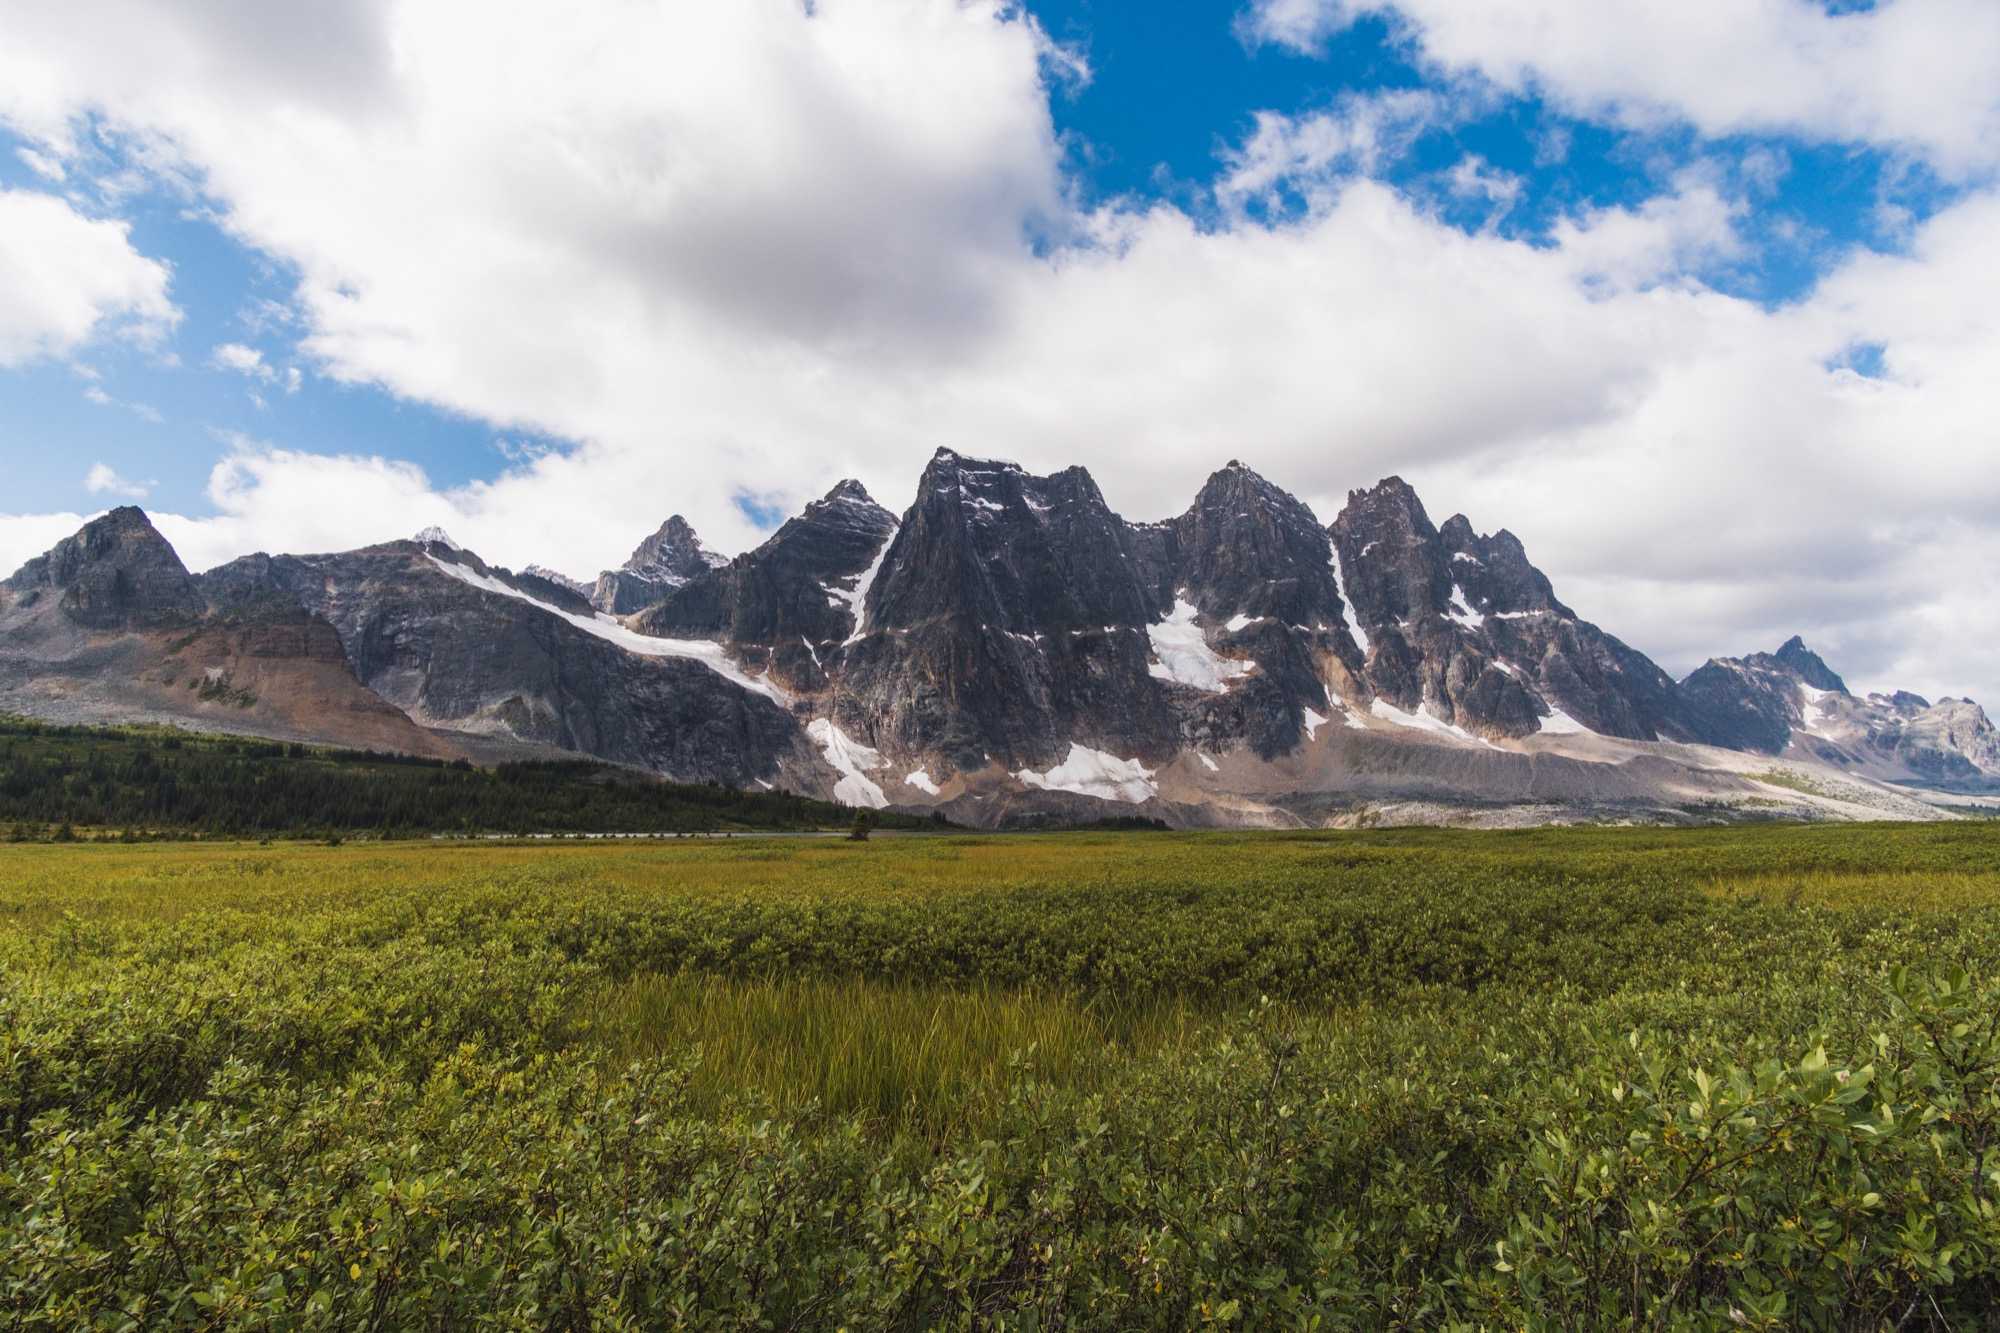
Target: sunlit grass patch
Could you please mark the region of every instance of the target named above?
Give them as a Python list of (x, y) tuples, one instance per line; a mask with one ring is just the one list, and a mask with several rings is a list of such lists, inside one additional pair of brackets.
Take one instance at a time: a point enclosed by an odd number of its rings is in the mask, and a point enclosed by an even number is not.
[(1073, 1088), (1098, 1088), (1131, 1057), (1168, 1054), (1184, 1048), (1203, 1028), (1203, 1015), (1185, 999), (1130, 1001), (1041, 990), (978, 986), (960, 989), (849, 978), (734, 979), (702, 974), (644, 974), (591, 998), (590, 1029), (615, 1060), (701, 1051), (693, 1091), (713, 1106), (745, 1092), (760, 1093), (781, 1110), (797, 1113), (813, 1106), (836, 1115), (857, 1114), (886, 1129), (916, 1132), (935, 1139), (980, 1120), (1024, 1072)]

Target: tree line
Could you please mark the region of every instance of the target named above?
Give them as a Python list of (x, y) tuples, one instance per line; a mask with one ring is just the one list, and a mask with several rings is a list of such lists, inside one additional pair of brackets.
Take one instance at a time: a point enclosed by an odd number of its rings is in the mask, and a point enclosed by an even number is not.
[[(588, 760), (510, 762), (485, 770), (466, 762), (187, 733), (168, 728), (63, 726), (0, 716), (0, 825), (16, 840), (63, 838), (78, 829), (127, 831), (128, 835), (317, 836), (342, 832), (396, 836), (463, 833), (683, 833), (751, 829), (785, 830), (848, 827), (856, 817), (854, 809), (782, 791), (747, 792), (718, 783), (674, 783)], [(870, 819), (882, 828), (935, 827), (942, 820), (874, 811)]]

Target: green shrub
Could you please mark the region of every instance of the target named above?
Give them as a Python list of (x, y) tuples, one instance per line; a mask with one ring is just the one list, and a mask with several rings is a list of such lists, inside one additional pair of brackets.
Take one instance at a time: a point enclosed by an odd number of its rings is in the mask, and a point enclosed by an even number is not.
[(1781, 1329), (1981, 1328), (2000, 1305), (2000, 892), (1987, 828), (1275, 838), (1163, 835), (610, 847), (23, 846), (0, 854), (0, 1320), (18, 1328), (853, 1327)]

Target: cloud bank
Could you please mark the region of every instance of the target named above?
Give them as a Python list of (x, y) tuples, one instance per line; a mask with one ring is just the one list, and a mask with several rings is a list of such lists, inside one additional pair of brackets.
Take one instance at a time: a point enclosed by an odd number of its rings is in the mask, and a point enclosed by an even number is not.
[[(1989, 6), (1908, 0), (1862, 16), (1759, 0), (1736, 37), (1774, 72), (1733, 90), (1696, 14), (1620, 31), (1585, 5), (1398, 3), (1397, 20), (1441, 67), (1505, 88), (1535, 84), (1591, 115), (1632, 123), (1675, 117), (1716, 135), (1755, 126), (1906, 150), (1969, 181), (1959, 201), (1912, 232), (1906, 253), (1848, 255), (1804, 299), (1774, 310), (1716, 291), (1697, 276), (1741, 247), (1742, 186), (1693, 170), (1643, 204), (1569, 215), (1536, 242), (1457, 227), (1373, 174), (1424, 117), (1450, 113), (1429, 95), (1355, 100), (1314, 116), (1265, 115), (1223, 154), (1207, 211), (1158, 202), (1080, 203), (1048, 108), (1059, 83), (1086, 73), (1012, 6), (944, 0), (749, 0), (702, 6), (351, 3), (316, 6), (309, 34), (258, 5), (80, 2), (19, 17), (0, 56), (0, 115), (74, 180), (104, 136), (209, 207), (236, 238), (298, 272), (299, 359), (319, 374), (576, 445), (518, 457), (485, 482), (440, 489), (382, 438), (328, 456), (235, 437), (218, 448), (207, 518), (163, 516), (162, 528), (197, 568), (252, 549), (326, 550), (442, 525), (490, 559), (593, 573), (677, 510), (723, 550), (756, 541), (755, 504), (794, 506), (849, 474), (898, 507), (934, 446), (1093, 469), (1115, 507), (1141, 519), (1179, 510), (1210, 468), (1240, 456), (1332, 517), (1349, 489), (1401, 472), (1437, 510), (1518, 532), (1568, 601), (1677, 669), (1803, 632), (1858, 680), (1954, 693), (2000, 687), (2000, 604), (1987, 578), (2000, 525), (1991, 371), (2000, 355), (2000, 198), (1976, 179), (1994, 142), (1992, 88), (1966, 73), (1990, 34)], [(20, 345), (53, 356), (111, 322), (170, 320), (163, 268), (131, 255), (117, 283)], [(1366, 6), (1272, 1), (1245, 19), (1256, 37), (1309, 49)], [(1956, 23), (1959, 34), (1921, 90), (1883, 73)], [(52, 517), (0, 521), (0, 566), (43, 548)], [(1452, 186), (1504, 205), (1506, 178), (1468, 161)], [(1879, 349), (1880, 375), (1856, 374), (1855, 348)]]

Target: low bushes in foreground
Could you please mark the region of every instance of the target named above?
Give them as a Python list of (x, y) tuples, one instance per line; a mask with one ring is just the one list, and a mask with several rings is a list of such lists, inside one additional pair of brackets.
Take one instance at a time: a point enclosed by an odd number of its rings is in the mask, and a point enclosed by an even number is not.
[(2000, 1296), (2000, 886), (1980, 835), (1766, 830), (1725, 839), (1579, 835), (1277, 839), (1058, 837), (1005, 842), (622, 849), (25, 849), (0, 890), (0, 1325), (24, 1328), (1025, 1328), (1962, 1329), (1989, 1326)]

